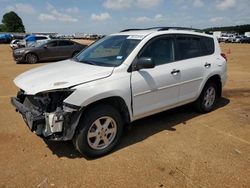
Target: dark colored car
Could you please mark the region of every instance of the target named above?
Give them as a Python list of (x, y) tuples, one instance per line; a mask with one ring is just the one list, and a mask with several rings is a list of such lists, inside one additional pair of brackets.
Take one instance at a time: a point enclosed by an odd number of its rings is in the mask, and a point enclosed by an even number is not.
[(50, 40), (36, 46), (27, 48), (23, 48), (17, 49), (13, 51), (13, 56), (15, 60), (17, 63), (22, 62), (26, 62), (31, 64), (35, 63), (39, 61), (50, 61), (61, 60), (70, 58), (74, 56), (86, 47), (86, 45), (83, 45), (73, 41), (67, 40), (60, 40), (56, 39), (58, 40)]
[(250, 37), (245, 37), (241, 39), (240, 42), (241, 43), (250, 43)]

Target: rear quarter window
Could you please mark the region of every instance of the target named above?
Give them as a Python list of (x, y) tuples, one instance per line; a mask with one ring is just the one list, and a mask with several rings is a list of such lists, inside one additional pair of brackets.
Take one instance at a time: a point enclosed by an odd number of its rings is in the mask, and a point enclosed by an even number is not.
[(59, 46), (69, 46), (74, 45), (74, 42), (70, 41), (59, 41)]
[(201, 46), (203, 51), (203, 55), (210, 55), (214, 53), (215, 47), (214, 43), (214, 39), (209, 37), (201, 37)]

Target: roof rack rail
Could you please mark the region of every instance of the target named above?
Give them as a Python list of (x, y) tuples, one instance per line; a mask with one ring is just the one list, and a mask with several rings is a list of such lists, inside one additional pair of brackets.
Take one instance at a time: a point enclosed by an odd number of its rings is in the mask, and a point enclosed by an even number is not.
[(182, 27), (161, 27), (161, 29), (160, 27), (158, 31), (162, 31), (174, 29), (172, 30), (186, 30), (199, 32), (203, 32), (203, 30), (194, 28)]
[(200, 29), (191, 28), (183, 27), (150, 27), (152, 28), (137, 29), (126, 29), (119, 32), (123, 32), (132, 31), (147, 30), (154, 30), (152, 29), (159, 31), (172, 30), (170, 29), (177, 30), (186, 30), (198, 32), (202, 32), (203, 33), (204, 31)]
[(119, 32), (121, 32), (134, 31), (147, 30), (151, 29), (152, 28), (148, 28), (142, 29), (137, 28), (133, 29), (125, 29)]

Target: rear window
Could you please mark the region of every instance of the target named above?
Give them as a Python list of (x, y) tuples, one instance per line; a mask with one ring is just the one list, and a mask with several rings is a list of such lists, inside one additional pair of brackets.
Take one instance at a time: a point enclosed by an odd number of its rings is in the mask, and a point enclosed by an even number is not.
[(200, 36), (195, 36), (181, 35), (176, 37), (176, 44), (178, 51), (177, 60), (181, 60), (198, 57), (213, 54), (214, 52), (214, 42), (213, 38), (204, 37)]

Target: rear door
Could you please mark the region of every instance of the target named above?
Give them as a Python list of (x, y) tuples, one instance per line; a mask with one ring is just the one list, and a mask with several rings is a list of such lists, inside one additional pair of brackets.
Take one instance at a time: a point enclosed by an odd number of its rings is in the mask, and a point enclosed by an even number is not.
[(65, 40), (60, 40), (58, 44), (58, 50), (59, 56), (61, 59), (70, 58), (71, 58), (74, 52), (75, 48), (75, 43), (73, 41)]
[(193, 35), (177, 35), (175, 44), (176, 44), (178, 64), (180, 68), (180, 84), (179, 103), (183, 103), (194, 100), (197, 97), (199, 89), (203, 81), (213, 65), (213, 57), (208, 54), (213, 54), (214, 50), (206, 45), (214, 45), (212, 37), (210, 42), (206, 41), (206, 37), (197, 36)]

